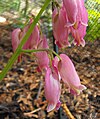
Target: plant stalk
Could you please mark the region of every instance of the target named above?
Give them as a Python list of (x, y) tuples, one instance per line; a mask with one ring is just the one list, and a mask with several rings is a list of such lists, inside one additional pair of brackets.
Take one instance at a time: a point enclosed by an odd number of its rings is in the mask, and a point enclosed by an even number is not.
[(34, 49), (32, 50), (21, 50), (22, 53), (29, 53), (42, 52), (43, 51), (50, 52), (59, 58), (60, 61), (61, 59), (61, 57), (54, 51), (50, 49)]
[(21, 50), (23, 46), (26, 42), (31, 34), (35, 26), (39, 20), (42, 14), (45, 10), (46, 8), (49, 4), (51, 0), (46, 0), (43, 6), (38, 14), (31, 25), (27, 32), (23, 38), (21, 42), (15, 52), (10, 59), (7, 64), (4, 68), (0, 74), (0, 80), (2, 80), (10, 69), (11, 69), (12, 66), (20, 54), (21, 52)]

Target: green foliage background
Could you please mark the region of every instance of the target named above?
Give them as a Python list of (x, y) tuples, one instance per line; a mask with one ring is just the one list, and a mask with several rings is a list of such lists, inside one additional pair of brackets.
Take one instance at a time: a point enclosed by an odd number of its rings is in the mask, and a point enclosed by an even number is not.
[[(33, 10), (35, 13), (35, 11), (40, 9), (43, 4), (45, 0), (0, 0), (0, 15), (4, 15), (5, 12), (13, 13), (13, 14), (17, 12), (17, 14), (20, 16), (17, 18), (18, 22), (17, 23), (13, 22), (13, 25), (16, 27), (23, 27), (23, 22), (24, 24), (23, 20), (24, 18), (24, 20), (30, 17)], [(100, 0), (85, 0), (85, 4), (88, 12), (89, 21), (88, 23), (87, 34), (85, 38), (85, 40), (92, 40), (92, 41), (100, 38)], [(43, 28), (43, 32), (45, 32), (48, 37), (51, 37), (52, 33), (52, 29), (51, 16), (51, 5), (49, 5), (49, 6), (46, 10), (42, 17), (41, 18), (41, 27)]]
[(89, 22), (88, 23), (87, 34), (85, 38), (87, 40), (95, 40), (100, 38), (100, 0), (87, 0), (86, 2), (86, 6), (88, 13)]

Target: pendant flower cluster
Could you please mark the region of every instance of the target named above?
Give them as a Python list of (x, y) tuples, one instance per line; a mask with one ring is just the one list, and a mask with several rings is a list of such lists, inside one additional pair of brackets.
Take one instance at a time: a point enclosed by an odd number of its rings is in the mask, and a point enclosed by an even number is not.
[(55, 42), (58, 46), (59, 48), (63, 48), (67, 46), (70, 46), (70, 44), (68, 40), (68, 36), (71, 32), (73, 39), (74, 37), (74, 39), (73, 43), (78, 46), (82, 45), (83, 47), (85, 46), (85, 42), (84, 37), (86, 33), (86, 29), (88, 20), (88, 15), (86, 9), (84, 5), (84, 0), (63, 0), (63, 4), (61, 8), (60, 9), (56, 8), (54, 9), (52, 17), (53, 29), (53, 33), (55, 38)]
[[(58, 55), (53, 58), (51, 57), (54, 55), (50, 55), (55, 52), (50, 52), (46, 36), (40, 33), (40, 29), (39, 29), (38, 25), (36, 25), (33, 30), (33, 31), (27, 41), (22, 48), (24, 50), (33, 50), (38, 51), (33, 54), (35, 55), (38, 66), (38, 71), (44, 71), (45, 75), (45, 83), (44, 88), (45, 92), (45, 96), (48, 103), (47, 111), (49, 112), (56, 108), (58, 110), (61, 104), (60, 100), (61, 88), (61, 84), (60, 86), (61, 80), (66, 84), (67, 88), (68, 86), (69, 93), (71, 93), (75, 95), (79, 95), (82, 90), (86, 89), (87, 88), (83, 85), (81, 85), (79, 77), (75, 69), (74, 65), (69, 57), (65, 54), (60, 54), (58, 57)], [(55, 8), (52, 15), (53, 31), (53, 32), (55, 39), (55, 44), (57, 44), (59, 48), (63, 48), (71, 45), (69, 41), (68, 40), (68, 35), (71, 33), (74, 38), (74, 44), (78, 45), (77, 46), (81, 45), (84, 46), (85, 44), (84, 37), (86, 33), (86, 29), (88, 20), (88, 18), (86, 10), (84, 6), (84, 0), (63, 0), (63, 4), (60, 10), (57, 9), (59, 8)], [(32, 22), (32, 20), (30, 20), (30, 21), (27, 26), (26, 26), (22, 29), (18, 28), (13, 31), (12, 34), (12, 41), (13, 51), (15, 51), (26, 33), (28, 29), (29, 29)], [(45, 50), (40, 50), (43, 49)]]
[(65, 83), (68, 88), (69, 92), (75, 95), (79, 95), (82, 90), (86, 89), (87, 88), (83, 85), (81, 85), (79, 77), (72, 62), (68, 56), (64, 54), (60, 54), (60, 58), (62, 59), (58, 59), (57, 55), (53, 60), (52, 62), (52, 66), (51, 68), (47, 68), (46, 72), (45, 81), (45, 95), (48, 102), (47, 112), (48, 110), (48, 112), (54, 109), (54, 108), (59, 109), (60, 105), (60, 100), (59, 100), (61, 92), (61, 88), (60, 83), (61, 80)]
[[(34, 50), (44, 49), (42, 48), (47, 49), (48, 47), (48, 43), (45, 35), (41, 34), (43, 35), (40, 35), (40, 31), (38, 27), (38, 25), (36, 25), (31, 34), (29, 38), (23, 47), (23, 49), (29, 49), (27, 50), (31, 49), (29, 50), (36, 49)], [(12, 34), (12, 43), (13, 51), (15, 51), (20, 43), (22, 39), (26, 33), (30, 26), (32, 22), (32, 20), (30, 20), (29, 24), (22, 29), (18, 28), (13, 31)], [(42, 71), (42, 70), (47, 68), (49, 65), (49, 60), (48, 55), (46, 51), (40, 51), (42, 52), (37, 52), (33, 54), (37, 57), (36, 58), (38, 66), (38, 71)], [(21, 58), (21, 54), (18, 58), (18, 60), (19, 62)]]

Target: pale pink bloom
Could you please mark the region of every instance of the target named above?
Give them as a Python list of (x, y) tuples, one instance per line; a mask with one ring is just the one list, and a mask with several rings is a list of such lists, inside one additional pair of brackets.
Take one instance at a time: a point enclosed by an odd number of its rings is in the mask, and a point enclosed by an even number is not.
[[(14, 29), (12, 33), (12, 44), (13, 50), (15, 53), (15, 51), (20, 43), (20, 39), (21, 29), (19, 28), (15, 29)], [(18, 58), (18, 62), (20, 62), (21, 61), (22, 55), (19, 55)]]
[[(30, 26), (30, 24), (28, 25), (23, 29), (22, 30), (19, 28), (15, 29), (12, 33), (12, 42), (13, 50), (15, 51), (20, 43), (22, 39), (25, 35)], [(34, 26), (36, 27), (34, 28), (32, 33), (29, 38), (26, 42), (23, 47), (23, 49), (32, 49), (37, 48), (37, 46), (39, 42), (39, 31), (38, 26)]]
[[(38, 26), (36, 25), (33, 30), (29, 38), (23, 47), (23, 49), (36, 49), (39, 43), (40, 38), (40, 34)], [(22, 34), (22, 39), (28, 30), (31, 24), (30, 24), (24, 28)]]
[(19, 38), (20, 36), (21, 30), (22, 29), (18, 28), (14, 30), (13, 29), (12, 36), (12, 44), (13, 50), (14, 52), (17, 48), (20, 42)]
[(66, 10), (67, 15), (69, 23), (69, 26), (72, 26), (76, 28), (78, 27), (78, 23), (81, 22), (81, 24), (88, 26), (87, 25), (87, 19), (86, 21), (87, 14), (84, 4), (84, 0), (63, 0), (63, 4)]
[(47, 112), (49, 112), (56, 108), (57, 109), (59, 109), (60, 105), (61, 104), (59, 100), (61, 92), (60, 84), (59, 77), (57, 74), (59, 74), (54, 70), (56, 69), (52, 69), (48, 68), (46, 72), (45, 79), (45, 86), (44, 91), (45, 89), (45, 95), (46, 99), (48, 102)]
[(80, 45), (85, 46), (85, 44), (84, 37), (86, 33), (86, 29), (88, 20), (88, 15), (86, 9), (84, 5), (84, 0), (63, 0), (63, 3), (65, 7), (68, 19), (67, 25), (66, 26), (71, 28), (71, 32), (73, 37), (74, 37), (74, 44), (78, 45), (78, 46)]
[[(41, 52), (37, 52), (36, 54), (38, 66), (38, 71), (42, 71), (40, 70), (45, 69), (46, 70), (49, 66), (49, 59), (48, 55), (46, 51), (39, 51)], [(40, 41), (38, 45), (37, 49), (47, 49), (48, 47), (48, 45), (47, 40), (45, 36), (43, 36), (40, 40)]]
[(78, 29), (73, 29), (75, 28), (71, 27), (71, 31), (72, 35), (74, 38), (74, 42), (73, 43), (78, 46), (82, 45), (84, 47), (85, 46), (85, 42), (84, 37), (86, 34), (86, 26), (85, 26), (81, 24), (79, 24)]
[[(31, 22), (30, 23), (30, 24), (26, 26), (25, 27), (25, 28), (21, 30), (20, 28), (14, 29), (12, 33), (12, 44), (13, 49), (14, 53), (20, 43), (22, 39), (25, 35), (30, 26)], [(39, 39), (40, 35), (39, 37), (39, 30), (37, 24), (34, 28), (32, 33), (29, 38), (26, 42), (23, 47), (23, 49), (33, 49), (37, 48), (39, 41), (40, 37)], [(18, 62), (20, 62), (22, 57), (22, 56), (21, 54), (18, 58)]]
[(79, 77), (75, 69), (74, 65), (68, 56), (64, 54), (62, 54), (60, 55), (61, 59), (58, 64), (58, 69), (61, 77), (64, 82), (69, 88), (69, 92), (73, 93), (71, 94), (79, 95), (82, 90), (86, 89), (87, 88), (83, 85), (81, 85)]
[(55, 42), (58, 46), (60, 48), (66, 47), (66, 46), (70, 45), (68, 41), (68, 28), (66, 27), (65, 26), (67, 22), (66, 12), (63, 6), (58, 12), (58, 9), (56, 8), (54, 9), (52, 17), (53, 29), (53, 33), (55, 38)]
[[(84, 7), (82, 14), (80, 15), (83, 15), (82, 20), (82, 24), (80, 21), (78, 24), (77, 28), (71, 27), (71, 31), (72, 35), (74, 38), (74, 42), (77, 46), (82, 45), (84, 47), (85, 46), (85, 42), (84, 37), (86, 34), (86, 27), (88, 27), (84, 24), (87, 24), (88, 20), (88, 15), (85, 8)], [(76, 20), (79, 21), (79, 19)], [(86, 15), (84, 15), (84, 14), (85, 14)]]
[(75, 24), (76, 20), (77, 12), (78, 14), (77, 4), (77, 0), (63, 0), (63, 4), (65, 7), (67, 15), (69, 21), (69, 25), (71, 25), (71, 26)]

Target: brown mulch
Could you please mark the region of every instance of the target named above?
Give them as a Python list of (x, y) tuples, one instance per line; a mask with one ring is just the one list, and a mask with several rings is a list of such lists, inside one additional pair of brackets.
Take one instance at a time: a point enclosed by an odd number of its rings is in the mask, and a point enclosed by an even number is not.
[[(37, 72), (37, 65), (34, 59), (27, 56), (24, 56), (22, 62), (20, 63), (15, 63), (12, 68), (7, 74), (5, 78), (0, 82), (0, 119), (60, 119), (60, 115), (62, 119), (68, 119), (68, 115), (66, 115), (66, 110), (65, 110), (62, 105), (58, 113), (57, 111), (53, 111), (49, 113), (46, 112), (47, 103), (44, 96), (44, 76), (40, 73)], [(85, 85), (87, 89), (83, 91), (80, 95), (76, 97), (68, 93), (68, 91), (64, 84), (62, 86), (62, 93), (61, 98), (62, 104), (66, 104), (72, 114), (75, 118), (76, 119), (99, 119), (100, 117), (100, 86), (100, 43), (99, 39), (92, 42), (87, 42), (85, 47), (84, 48), (80, 47), (74, 47), (68, 48), (62, 53), (66, 53), (73, 61), (80, 77), (81, 81), (81, 83)], [(10, 37), (12, 29), (9, 27), (0, 26), (0, 73), (8, 61), (8, 59), (12, 56), (11, 37)]]

